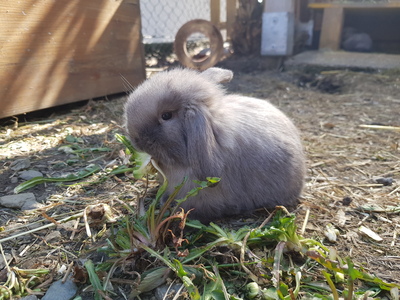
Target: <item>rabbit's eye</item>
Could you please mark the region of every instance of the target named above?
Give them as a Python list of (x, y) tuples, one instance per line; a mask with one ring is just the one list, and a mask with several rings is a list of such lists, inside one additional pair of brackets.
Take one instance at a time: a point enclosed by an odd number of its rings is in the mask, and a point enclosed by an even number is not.
[(161, 116), (162, 119), (164, 120), (168, 120), (172, 118), (172, 112), (165, 112), (167, 113), (163, 113)]

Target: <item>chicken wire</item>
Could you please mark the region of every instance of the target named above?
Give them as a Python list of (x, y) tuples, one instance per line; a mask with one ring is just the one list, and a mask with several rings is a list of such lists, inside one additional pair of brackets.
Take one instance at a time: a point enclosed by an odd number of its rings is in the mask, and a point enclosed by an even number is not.
[[(176, 34), (182, 25), (191, 20), (198, 19), (204, 19), (210, 21), (211, 10), (210, 7), (210, 0), (148, 0), (142, 0), (140, 3), (143, 41), (147, 59), (152, 57), (160, 60), (164, 60), (173, 53), (173, 44)], [(221, 5), (220, 9), (221, 13), (220, 18), (221, 22), (226, 22), (226, 0), (221, 0)], [(200, 35), (191, 37), (188, 39), (200, 40), (205, 37)]]

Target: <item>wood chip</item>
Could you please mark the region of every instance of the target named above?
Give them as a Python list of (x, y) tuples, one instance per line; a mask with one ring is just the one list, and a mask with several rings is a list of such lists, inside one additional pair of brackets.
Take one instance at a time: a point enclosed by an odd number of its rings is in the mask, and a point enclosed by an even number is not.
[(337, 240), (337, 236), (339, 232), (338, 231), (335, 227), (335, 226), (330, 223), (326, 225), (326, 228), (324, 232), (325, 237), (331, 242), (336, 242)]
[(345, 213), (345, 211), (343, 209), (339, 209), (336, 214), (335, 219), (339, 227), (340, 225), (342, 228), (345, 224), (347, 219)]
[(370, 229), (362, 225), (361, 227), (360, 225), (359, 231), (362, 233), (375, 241), (380, 242), (384, 240), (376, 233)]
[(375, 125), (359, 125), (359, 127), (364, 128), (372, 129), (385, 130), (389, 130), (400, 131), (400, 127), (391, 126)]

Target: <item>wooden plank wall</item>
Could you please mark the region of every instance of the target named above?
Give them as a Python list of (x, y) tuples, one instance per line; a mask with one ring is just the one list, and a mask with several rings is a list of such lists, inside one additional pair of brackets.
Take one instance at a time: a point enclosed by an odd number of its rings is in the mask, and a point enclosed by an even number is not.
[(121, 74), (134, 86), (145, 79), (145, 73), (143, 49), (141, 42), (141, 29), (139, 0), (74, 0), (62, 1), (32, 0), (18, 1), (0, 0), (0, 118), (86, 99), (122, 92), (126, 90), (121, 78)]

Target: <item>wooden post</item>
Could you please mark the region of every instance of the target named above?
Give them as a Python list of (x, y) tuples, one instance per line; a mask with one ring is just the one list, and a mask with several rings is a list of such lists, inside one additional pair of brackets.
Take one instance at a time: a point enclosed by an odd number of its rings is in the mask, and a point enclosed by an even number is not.
[(295, 4), (294, 0), (265, 0), (264, 8), (264, 12), (292, 12), (292, 14), (295, 10)]
[(343, 26), (344, 12), (343, 7), (329, 7), (324, 9), (320, 41), (319, 48), (322, 49), (338, 50), (340, 47), (341, 34)]
[(211, 23), (220, 29), (220, 0), (210, 0), (210, 15)]
[(285, 56), (292, 55), (294, 42), (294, 29), (295, 25), (294, 22), (295, 0), (266, 0), (264, 7), (261, 43), (261, 55)]
[(226, 20), (227, 40), (230, 40), (231, 35), (236, 17), (237, 5), (237, 0), (226, 0)]

